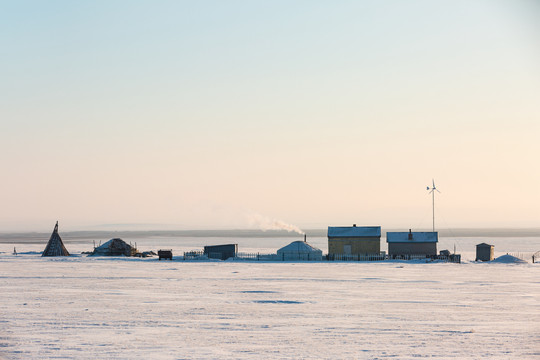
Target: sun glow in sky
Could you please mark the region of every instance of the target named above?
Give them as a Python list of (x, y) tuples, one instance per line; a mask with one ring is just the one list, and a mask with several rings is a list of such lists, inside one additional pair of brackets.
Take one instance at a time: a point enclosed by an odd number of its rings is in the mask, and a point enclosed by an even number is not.
[(0, 95), (0, 231), (48, 230), (59, 219), (66, 229), (86, 229), (105, 224), (146, 224), (151, 227), (167, 226), (180, 229), (249, 227), (252, 214), (260, 214), (306, 228), (353, 224), (380, 225), (384, 227), (431, 228), (431, 198), (426, 190), (433, 177), (441, 193), (435, 199), (440, 228), (540, 226), (540, 5), (534, 1), (307, 1), (8, 1), (0, 2), (1, 79)]

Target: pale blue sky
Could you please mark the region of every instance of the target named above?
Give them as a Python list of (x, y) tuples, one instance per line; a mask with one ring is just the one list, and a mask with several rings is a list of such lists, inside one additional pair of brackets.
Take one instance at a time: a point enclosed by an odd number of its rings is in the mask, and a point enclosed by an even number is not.
[(257, 213), (308, 228), (353, 223), (391, 227), (430, 227), (432, 203), (425, 189), (433, 176), (442, 192), (437, 201), (441, 228), (487, 226), (540, 226), (540, 4), (534, 1), (484, 1), (203, 1), (0, 1), (0, 69), (0, 164), (4, 170), (0, 185), (0, 230), (48, 229), (58, 218), (67, 228), (80, 229), (111, 223), (168, 224), (177, 228), (248, 227), (249, 214)]

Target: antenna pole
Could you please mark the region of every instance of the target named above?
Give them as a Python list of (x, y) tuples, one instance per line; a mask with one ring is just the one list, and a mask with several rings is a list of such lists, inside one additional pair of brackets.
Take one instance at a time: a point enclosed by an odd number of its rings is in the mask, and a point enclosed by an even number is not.
[(432, 208), (433, 224), (433, 232), (435, 232), (435, 221), (434, 204), (434, 197), (435, 193), (436, 192), (432, 191)]
[(433, 179), (432, 182), (432, 187), (429, 187), (428, 185), (427, 189), (432, 195), (432, 231), (435, 232), (435, 214), (434, 203), (435, 191), (440, 192), (436, 187)]

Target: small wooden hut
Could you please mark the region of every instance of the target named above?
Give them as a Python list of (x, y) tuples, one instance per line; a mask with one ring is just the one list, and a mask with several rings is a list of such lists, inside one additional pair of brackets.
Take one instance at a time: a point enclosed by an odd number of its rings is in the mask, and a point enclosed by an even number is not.
[(483, 243), (476, 245), (476, 260), (474, 261), (490, 261), (494, 260), (494, 246), (486, 243)]
[(58, 233), (58, 221), (57, 221), (53, 231), (45, 249), (42, 254), (42, 256), (69, 256), (69, 253), (65, 247), (59, 234)]
[(231, 257), (234, 258), (238, 252), (238, 244), (225, 244), (223, 245), (218, 245), (204, 246), (204, 254), (208, 256), (208, 258), (213, 259), (217, 259), (226, 260)]

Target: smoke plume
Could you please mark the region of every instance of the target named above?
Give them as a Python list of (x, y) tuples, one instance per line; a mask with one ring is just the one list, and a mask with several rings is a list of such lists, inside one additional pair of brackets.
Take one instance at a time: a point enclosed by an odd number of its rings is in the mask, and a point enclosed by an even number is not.
[(289, 232), (295, 232), (299, 234), (303, 235), (305, 234), (301, 229), (294, 225), (285, 222), (281, 220), (275, 219), (256, 213), (252, 213), (248, 215), (249, 221), (251, 225), (259, 228), (264, 231), (269, 230), (285, 230)]

